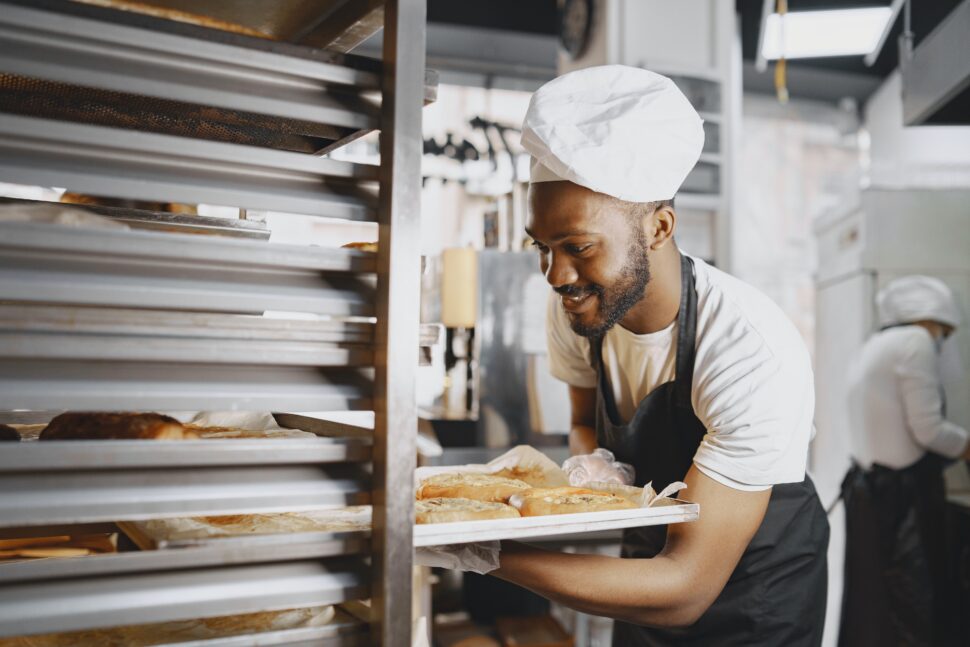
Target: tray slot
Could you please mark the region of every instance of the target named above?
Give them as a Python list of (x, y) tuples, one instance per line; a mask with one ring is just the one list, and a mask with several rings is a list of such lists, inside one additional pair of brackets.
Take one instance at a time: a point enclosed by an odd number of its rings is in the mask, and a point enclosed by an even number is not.
[[(233, 467), (191, 467), (103, 469), (78, 467), (73, 470), (62, 469), (0, 472), (0, 526), (48, 525), (187, 516), (207, 516), (261, 512), (278, 512), (368, 504), (370, 497), (369, 474), (354, 465), (328, 466), (298, 465), (253, 465)], [(4, 450), (4, 463), (18, 454)], [(64, 452), (63, 448), (52, 448), (52, 452)]]
[(157, 572), (183, 570), (189, 568), (239, 565), (249, 563), (272, 563), (365, 554), (370, 550), (369, 532), (320, 532), (288, 535), (285, 541), (261, 542), (262, 537), (234, 538), (229, 542), (214, 539), (205, 545), (168, 550), (149, 550), (137, 552), (95, 555), (81, 558), (32, 560), (0, 565), (0, 591), (4, 585), (52, 580), (69, 580), (89, 577), (112, 576), (142, 572)]
[(174, 411), (274, 410), (309, 411), (373, 410), (372, 369), (321, 369), (316, 367), (183, 364), (158, 363), (27, 360), (0, 360), (0, 409), (115, 411), (119, 410)]
[(369, 596), (367, 570), (358, 563), (327, 563), (316, 561), (298, 561), (277, 564), (202, 568), (178, 571), (97, 576), (85, 579), (62, 579), (0, 584), (0, 637), (69, 631), (104, 627), (221, 616), (269, 610), (333, 604)]

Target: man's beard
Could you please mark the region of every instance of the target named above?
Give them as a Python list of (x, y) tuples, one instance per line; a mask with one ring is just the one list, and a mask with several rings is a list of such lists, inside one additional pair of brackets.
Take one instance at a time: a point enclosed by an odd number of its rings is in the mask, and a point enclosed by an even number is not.
[(576, 334), (589, 338), (601, 337), (622, 319), (631, 308), (643, 298), (646, 287), (650, 280), (649, 260), (647, 253), (647, 245), (643, 231), (636, 227), (636, 234), (631, 246), (627, 261), (621, 272), (621, 277), (608, 290), (601, 285), (593, 284), (580, 288), (565, 286), (556, 290), (560, 294), (566, 296), (580, 296), (584, 294), (593, 294), (597, 295), (599, 323), (586, 325), (577, 320), (570, 318), (570, 326)]

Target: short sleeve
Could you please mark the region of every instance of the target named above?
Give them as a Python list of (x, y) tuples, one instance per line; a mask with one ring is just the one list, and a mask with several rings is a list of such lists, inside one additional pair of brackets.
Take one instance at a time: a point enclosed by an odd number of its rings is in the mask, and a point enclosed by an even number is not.
[(589, 344), (587, 340), (573, 332), (554, 292), (550, 292), (547, 305), (546, 328), (550, 370), (552, 376), (572, 386), (580, 388), (594, 388), (596, 384), (596, 373), (591, 364), (589, 353)]
[(695, 369), (694, 402), (695, 411), (707, 430), (694, 458), (695, 465), (708, 476), (730, 487), (743, 490), (757, 490), (784, 483), (801, 482), (805, 476), (813, 425), (814, 391), (810, 359), (800, 339), (792, 339), (790, 345), (780, 357), (766, 349), (757, 334), (748, 334), (732, 341), (730, 346), (713, 349), (714, 357), (704, 358)]

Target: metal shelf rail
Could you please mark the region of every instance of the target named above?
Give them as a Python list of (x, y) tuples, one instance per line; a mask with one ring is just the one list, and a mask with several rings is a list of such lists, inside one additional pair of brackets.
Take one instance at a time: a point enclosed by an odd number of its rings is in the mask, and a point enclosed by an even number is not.
[[(198, 645), (339, 644), (411, 644), (412, 500), (416, 431), (413, 379), (419, 361), (417, 340), (434, 336), (419, 326), (418, 204), (420, 192), (421, 108), (435, 91), (424, 69), (425, 0), (335, 0), (302, 41), (346, 50), (383, 15), (384, 61), (368, 62), (344, 55), (60, 0), (0, 0), (0, 180), (136, 200), (216, 204), (378, 222), (379, 253), (274, 244), (260, 239), (107, 228), (95, 229), (29, 222), (0, 221), (0, 408), (6, 421), (42, 418), (63, 410), (231, 410), (286, 411), (374, 410), (374, 430), (280, 414), (277, 420), (317, 432), (318, 438), (205, 440), (165, 443), (139, 441), (29, 442), (3, 445), (0, 460), (0, 536), (31, 535), (72, 524), (91, 529), (115, 521), (177, 516), (259, 513), (372, 503), (372, 533), (308, 533), (268, 544), (244, 540), (215, 545), (1, 565), (0, 570), (0, 637), (208, 617), (372, 598), (371, 626), (348, 623), (257, 637), (239, 636)], [(382, 131), (380, 167), (334, 161), (318, 155), (374, 129)], [(265, 310), (325, 315), (322, 320), (262, 317)], [(155, 123), (145, 116), (188, 115), (187, 121)]]

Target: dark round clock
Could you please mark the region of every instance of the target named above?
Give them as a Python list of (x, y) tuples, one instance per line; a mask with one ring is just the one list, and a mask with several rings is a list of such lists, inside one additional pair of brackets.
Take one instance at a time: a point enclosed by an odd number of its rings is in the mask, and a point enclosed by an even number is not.
[(589, 42), (593, 24), (594, 0), (564, 0), (560, 16), (560, 28), (559, 33), (561, 45), (571, 58), (575, 59), (583, 54)]

